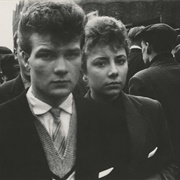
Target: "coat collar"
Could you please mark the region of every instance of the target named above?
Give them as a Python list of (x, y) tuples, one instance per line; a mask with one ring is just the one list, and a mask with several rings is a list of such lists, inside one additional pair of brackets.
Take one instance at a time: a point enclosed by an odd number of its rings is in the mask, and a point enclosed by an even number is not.
[(148, 66), (152, 66), (151, 67), (165, 64), (169, 63), (167, 64), (171, 63), (175, 63), (175, 61), (172, 54), (168, 52), (164, 52), (166, 53), (161, 53), (154, 57), (151, 62), (150, 62)]
[(15, 97), (19, 95), (21, 91), (22, 92), (23, 92), (25, 88), (24, 89), (24, 85), (22, 79), (20, 75), (18, 75), (13, 81), (13, 83), (11, 89), (11, 93), (15, 95), (12, 97)]

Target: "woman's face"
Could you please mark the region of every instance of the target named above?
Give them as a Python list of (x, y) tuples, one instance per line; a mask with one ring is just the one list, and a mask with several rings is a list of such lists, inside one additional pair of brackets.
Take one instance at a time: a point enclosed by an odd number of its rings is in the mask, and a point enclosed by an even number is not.
[(127, 73), (128, 69), (127, 56), (126, 52), (124, 48), (121, 48), (117, 50), (116, 51), (111, 48), (108, 46), (96, 46), (88, 53), (87, 58), (87, 70), (85, 75), (89, 86), (91, 90), (91, 96), (95, 99), (99, 99), (104, 98), (113, 99), (117, 97), (125, 85)]

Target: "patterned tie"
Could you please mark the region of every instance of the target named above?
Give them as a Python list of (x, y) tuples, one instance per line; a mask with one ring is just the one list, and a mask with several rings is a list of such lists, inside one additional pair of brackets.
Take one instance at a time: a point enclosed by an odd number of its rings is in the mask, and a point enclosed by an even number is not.
[(53, 132), (53, 136), (52, 138), (54, 142), (55, 147), (61, 157), (63, 157), (64, 152), (65, 150), (66, 144), (65, 137), (65, 133), (64, 133), (60, 117), (60, 110), (61, 112), (60, 108), (51, 108), (50, 111), (53, 117), (54, 117), (54, 121), (57, 126), (54, 133)]

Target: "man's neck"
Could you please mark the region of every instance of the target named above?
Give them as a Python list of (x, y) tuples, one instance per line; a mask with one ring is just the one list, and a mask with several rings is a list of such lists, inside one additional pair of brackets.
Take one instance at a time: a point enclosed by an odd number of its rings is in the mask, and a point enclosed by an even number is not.
[(21, 71), (20, 73), (21, 78), (23, 82), (23, 84), (25, 89), (29, 87), (30, 85), (30, 80), (29, 82), (28, 78), (25, 78), (27, 77), (23, 75)]
[(151, 62), (154, 58), (155, 57), (159, 54), (154, 52), (150, 54), (149, 55), (149, 62)]
[(47, 104), (51, 106), (57, 108), (55, 107), (59, 107), (59, 105), (63, 103), (68, 97), (70, 95), (65, 96), (67, 97), (62, 97), (54, 96), (46, 94), (38, 93), (36, 90), (35, 91), (31, 85), (31, 89), (34, 96), (41, 101), (42, 101)]

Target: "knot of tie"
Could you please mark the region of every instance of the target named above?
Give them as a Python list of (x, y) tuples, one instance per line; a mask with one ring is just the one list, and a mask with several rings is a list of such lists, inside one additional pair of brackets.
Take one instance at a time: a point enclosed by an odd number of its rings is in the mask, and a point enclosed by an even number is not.
[(60, 108), (51, 108), (50, 111), (53, 117), (54, 117), (54, 120), (57, 124), (60, 120), (60, 110), (61, 112)]

